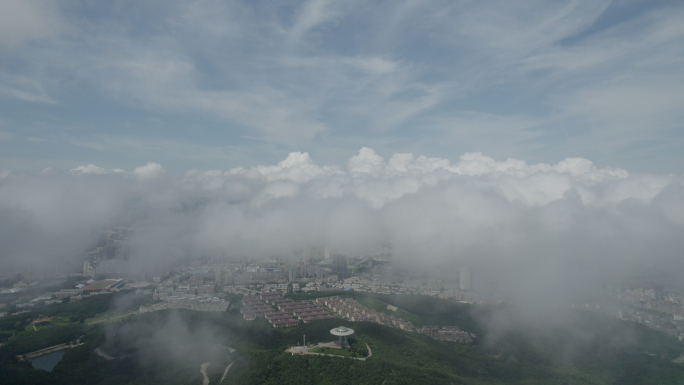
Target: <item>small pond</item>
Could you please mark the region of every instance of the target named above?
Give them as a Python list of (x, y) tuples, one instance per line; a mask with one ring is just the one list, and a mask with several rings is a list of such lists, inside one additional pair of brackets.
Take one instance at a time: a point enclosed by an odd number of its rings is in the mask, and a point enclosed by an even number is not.
[(51, 372), (54, 368), (62, 359), (67, 349), (63, 349), (33, 358), (29, 360), (34, 368), (41, 369), (46, 371)]

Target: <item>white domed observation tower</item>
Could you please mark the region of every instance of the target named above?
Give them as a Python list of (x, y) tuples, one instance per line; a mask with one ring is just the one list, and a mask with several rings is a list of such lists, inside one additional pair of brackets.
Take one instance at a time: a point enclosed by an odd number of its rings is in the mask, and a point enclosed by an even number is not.
[(354, 334), (354, 330), (343, 326), (339, 326), (330, 330), (331, 335), (339, 336), (339, 341), (338, 343), (340, 347), (344, 347), (349, 346), (349, 344), (347, 340), (347, 336)]

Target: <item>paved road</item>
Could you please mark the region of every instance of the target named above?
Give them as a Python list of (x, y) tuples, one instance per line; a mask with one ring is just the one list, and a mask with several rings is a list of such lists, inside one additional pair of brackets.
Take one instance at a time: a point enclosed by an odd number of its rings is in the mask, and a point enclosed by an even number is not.
[[(348, 358), (356, 360), (364, 361), (372, 356), (372, 351), (368, 344), (365, 343), (367, 347), (368, 351), (368, 357), (350, 357), (338, 355), (321, 353), (317, 353), (308, 351), (308, 348), (299, 346), (295, 347), (291, 347), (286, 350), (286, 352), (290, 352), (292, 354), (297, 354), (316, 355), (333, 357)], [(319, 347), (320, 344), (314, 347), (314, 348)]]
[(200, 365), (200, 371), (203, 377), (203, 385), (208, 385), (209, 383), (209, 379), (206, 372), (206, 368), (209, 366), (210, 362), (205, 362)]
[(220, 381), (220, 384), (224, 380), (230, 368), (232, 367), (233, 363), (230, 363), (226, 368)]

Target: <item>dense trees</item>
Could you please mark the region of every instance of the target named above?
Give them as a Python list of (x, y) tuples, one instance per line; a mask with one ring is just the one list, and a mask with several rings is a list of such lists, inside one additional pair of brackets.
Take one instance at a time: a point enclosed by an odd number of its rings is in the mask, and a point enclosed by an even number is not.
[[(0, 330), (19, 333), (0, 349), (0, 374), (4, 384), (35, 383), (65, 384), (76, 383), (109, 384), (200, 384), (199, 363), (210, 361), (208, 373), (212, 383), (218, 383), (226, 366), (234, 363), (223, 384), (408, 384), (416, 383), (453, 384), (678, 384), (684, 377), (684, 366), (671, 362), (684, 348), (677, 340), (637, 325), (621, 322), (591, 313), (574, 312), (568, 322), (580, 329), (580, 335), (557, 326), (531, 331), (513, 328), (494, 333), (476, 321), (498, 313), (505, 316), (510, 309), (503, 307), (477, 307), (411, 296), (376, 296), (373, 300), (398, 306), (423, 320), (436, 324), (456, 324), (467, 330), (474, 330), (482, 339), (482, 344), (474, 346), (437, 341), (426, 336), (368, 323), (353, 323), (339, 319), (327, 320), (285, 329), (274, 329), (265, 320), (245, 321), (237, 312), (209, 313), (186, 311), (165, 311), (143, 314), (122, 322), (93, 325), (78, 323), (51, 327), (52, 331), (23, 335), (27, 320), (20, 317), (0, 320)], [(235, 353), (220, 349), (208, 356), (185, 354), (180, 361), (151, 361), (144, 356), (152, 351), (141, 344), (147, 335), (167, 324), (172, 317), (182, 329), (200, 335), (202, 330), (211, 330), (212, 343), (237, 348)], [(352, 327), (356, 333), (350, 338), (352, 354), (366, 354), (365, 342), (371, 346), (374, 355), (367, 362), (335, 357), (291, 355), (284, 348), (301, 343), (303, 333), (311, 343), (332, 341), (329, 329), (341, 325)], [(63, 359), (51, 374), (32, 369), (28, 363), (15, 361), (13, 353), (63, 342), (80, 333), (85, 333), (85, 345), (68, 350)], [(52, 315), (67, 318), (75, 314), (90, 316), (94, 309), (107, 309), (106, 295), (91, 302), (78, 302), (53, 311)], [(106, 360), (93, 352), (101, 346), (119, 359)], [(576, 341), (578, 335), (590, 336), (582, 343)]]

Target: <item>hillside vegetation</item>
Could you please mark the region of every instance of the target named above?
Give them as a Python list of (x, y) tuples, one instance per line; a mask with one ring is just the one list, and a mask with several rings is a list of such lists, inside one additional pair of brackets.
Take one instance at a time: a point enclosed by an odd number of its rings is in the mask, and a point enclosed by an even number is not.
[[(65, 338), (85, 333), (85, 344), (68, 351), (52, 373), (32, 369), (28, 362), (17, 362), (13, 354), (58, 341), (47, 337), (44, 343), (31, 341), (22, 320), (2, 320), (5, 328), (16, 327), (16, 334), (0, 351), (0, 373), (4, 384), (65, 384), (78, 383), (101, 384), (200, 384), (202, 379), (199, 369), (201, 363), (210, 362), (207, 371), (211, 384), (218, 384), (228, 364), (233, 363), (222, 384), (567, 384), (680, 384), (684, 377), (684, 366), (671, 362), (684, 351), (684, 346), (676, 339), (639, 326), (580, 311), (569, 311), (561, 323), (548, 323), (543, 319), (520, 326), (518, 308), (502, 306), (475, 306), (417, 296), (389, 296), (348, 293), (367, 306), (386, 311), (387, 303), (399, 307), (398, 315), (409, 315), (416, 325), (456, 325), (477, 335), (477, 346), (437, 341), (423, 335), (364, 322), (355, 323), (339, 319), (328, 320), (286, 329), (274, 329), (264, 320), (244, 321), (238, 312), (206, 313), (187, 311), (163, 311), (138, 315), (117, 322), (88, 325), (81, 320), (94, 315), (79, 306), (69, 309), (77, 314), (72, 325), (55, 325), (55, 332), (64, 333)], [(328, 330), (341, 325), (354, 328), (351, 353), (365, 351), (365, 342), (372, 348), (373, 356), (365, 362), (338, 357), (292, 355), (284, 351), (287, 347), (300, 344), (304, 334), (308, 343), (326, 342), (334, 339)], [(107, 360), (94, 352), (98, 347), (113, 359)], [(49, 336), (49, 328), (44, 328), (34, 337)], [(69, 319), (69, 314), (55, 312), (63, 319)]]

